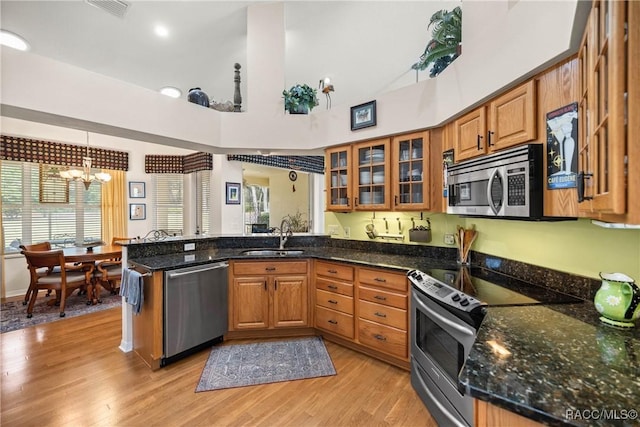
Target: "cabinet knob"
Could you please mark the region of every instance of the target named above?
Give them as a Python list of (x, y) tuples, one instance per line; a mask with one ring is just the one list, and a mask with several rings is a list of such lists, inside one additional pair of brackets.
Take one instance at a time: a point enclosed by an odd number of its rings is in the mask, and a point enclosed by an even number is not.
[(481, 135), (477, 135), (477, 149), (480, 150), (482, 149), (481, 144), (481, 139), (484, 137)]
[(386, 337), (385, 337), (382, 335), (378, 334), (374, 334), (373, 337), (378, 340), (381, 341), (386, 341)]
[(328, 320), (328, 324), (329, 323), (336, 325), (338, 324), (338, 322), (334, 320)]
[(386, 314), (378, 312), (375, 312), (374, 315), (382, 318), (386, 318), (387, 317)]
[(492, 146), (491, 140), (491, 136), (492, 134), (493, 136), (494, 132), (489, 130), (487, 133), (487, 139), (488, 137), (487, 142), (488, 146)]
[(585, 196), (585, 180), (590, 179), (594, 175), (591, 173), (586, 173), (583, 171), (579, 171), (577, 178), (577, 192), (578, 204), (586, 200), (590, 200), (594, 197)]
[(328, 300), (328, 303), (333, 304), (338, 304), (338, 302), (334, 300)]
[(387, 298), (383, 296), (377, 295), (375, 295), (374, 298), (378, 300), (385, 301), (386, 301)]
[(378, 282), (385, 283), (386, 281), (386, 279), (382, 278), (376, 277), (374, 280)]
[(327, 285), (328, 288), (333, 290), (337, 290), (338, 288), (337, 286), (333, 285)]
[(275, 271), (276, 269), (276, 267), (266, 267), (265, 270), (268, 271)]

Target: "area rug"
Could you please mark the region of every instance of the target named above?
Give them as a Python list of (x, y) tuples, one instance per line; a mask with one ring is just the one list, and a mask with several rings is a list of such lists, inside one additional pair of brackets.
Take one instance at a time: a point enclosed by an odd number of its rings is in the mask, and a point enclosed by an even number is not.
[(335, 369), (321, 337), (309, 337), (309, 338), (262, 342), (247, 344), (225, 345), (213, 347), (195, 391), (197, 392), (278, 382), (336, 375)]
[(32, 326), (79, 316), (104, 310), (120, 306), (122, 297), (118, 295), (112, 295), (103, 293), (101, 296), (102, 303), (94, 305), (87, 305), (87, 296), (72, 294), (67, 299), (65, 307), (65, 317), (59, 317), (59, 306), (48, 306), (47, 303), (54, 296), (38, 298), (34, 306), (32, 318), (27, 318), (27, 305), (23, 305), (21, 301), (15, 301), (4, 303), (0, 305), (0, 333), (8, 332)]

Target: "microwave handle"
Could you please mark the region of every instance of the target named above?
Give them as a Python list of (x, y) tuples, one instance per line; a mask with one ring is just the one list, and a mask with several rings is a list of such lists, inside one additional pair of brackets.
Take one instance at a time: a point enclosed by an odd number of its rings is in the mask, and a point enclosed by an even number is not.
[(496, 169), (492, 171), (491, 176), (489, 179), (486, 190), (487, 198), (490, 207), (494, 214), (494, 215), (498, 215), (498, 210), (497, 210), (493, 201), (492, 198), (491, 190), (493, 182), (495, 178), (498, 174), (498, 170)]

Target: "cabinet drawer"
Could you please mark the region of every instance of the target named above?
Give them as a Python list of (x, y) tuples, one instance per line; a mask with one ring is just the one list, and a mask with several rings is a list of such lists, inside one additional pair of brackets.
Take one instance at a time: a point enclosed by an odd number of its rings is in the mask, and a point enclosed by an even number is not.
[(344, 295), (349, 296), (353, 296), (353, 285), (346, 283), (319, 278), (316, 278), (316, 288), (319, 289)]
[(361, 319), (359, 319), (358, 339), (361, 344), (368, 346), (372, 348), (391, 355), (405, 359), (408, 357), (408, 347), (407, 332)]
[(359, 286), (359, 299), (375, 303), (406, 310), (408, 306), (408, 298), (406, 294), (393, 293), (377, 289), (370, 288), (363, 286)]
[(358, 301), (359, 317), (375, 322), (394, 327), (406, 331), (408, 322), (407, 317), (407, 311), (391, 307), (360, 300)]
[(359, 282), (362, 283), (396, 290), (406, 292), (408, 288), (407, 279), (405, 274), (397, 273), (376, 269), (359, 268)]
[(347, 281), (354, 281), (354, 268), (351, 266), (340, 264), (331, 263), (320, 261), (316, 261), (316, 274), (321, 276), (333, 278), (342, 280)]
[(352, 315), (354, 310), (352, 297), (342, 295), (331, 292), (327, 292), (318, 288), (316, 291), (316, 303), (317, 305), (336, 310), (345, 313)]
[(328, 309), (320, 306), (316, 306), (316, 327), (350, 339), (354, 339), (354, 320), (353, 316)]
[(307, 274), (307, 261), (253, 261), (251, 262), (234, 262), (233, 269), (234, 275), (274, 274)]

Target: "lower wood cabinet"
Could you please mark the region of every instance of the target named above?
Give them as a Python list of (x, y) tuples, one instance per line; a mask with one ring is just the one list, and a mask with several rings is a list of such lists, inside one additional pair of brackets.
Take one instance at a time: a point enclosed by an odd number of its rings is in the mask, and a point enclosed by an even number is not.
[(232, 261), (231, 266), (231, 271), (229, 287), (229, 330), (234, 331), (257, 329), (264, 329), (302, 327), (309, 327), (308, 261)]
[(542, 424), (513, 412), (496, 406), (485, 401), (474, 399), (475, 425), (477, 427), (510, 427), (514, 426), (523, 427), (540, 427)]
[(356, 266), (340, 263), (333, 263), (325, 261), (316, 261), (314, 278), (315, 286), (315, 327), (329, 339), (407, 369), (409, 365), (408, 324), (408, 283), (405, 273), (391, 270)]
[(354, 267), (346, 264), (316, 261), (315, 268), (315, 325), (318, 329), (329, 332), (343, 338), (353, 340), (355, 328), (354, 319), (354, 288), (353, 284), (354, 272)]
[(389, 270), (359, 267), (357, 275), (357, 289), (358, 299), (357, 308), (358, 340), (361, 344), (405, 361), (409, 359), (408, 328), (408, 285), (406, 274)]

